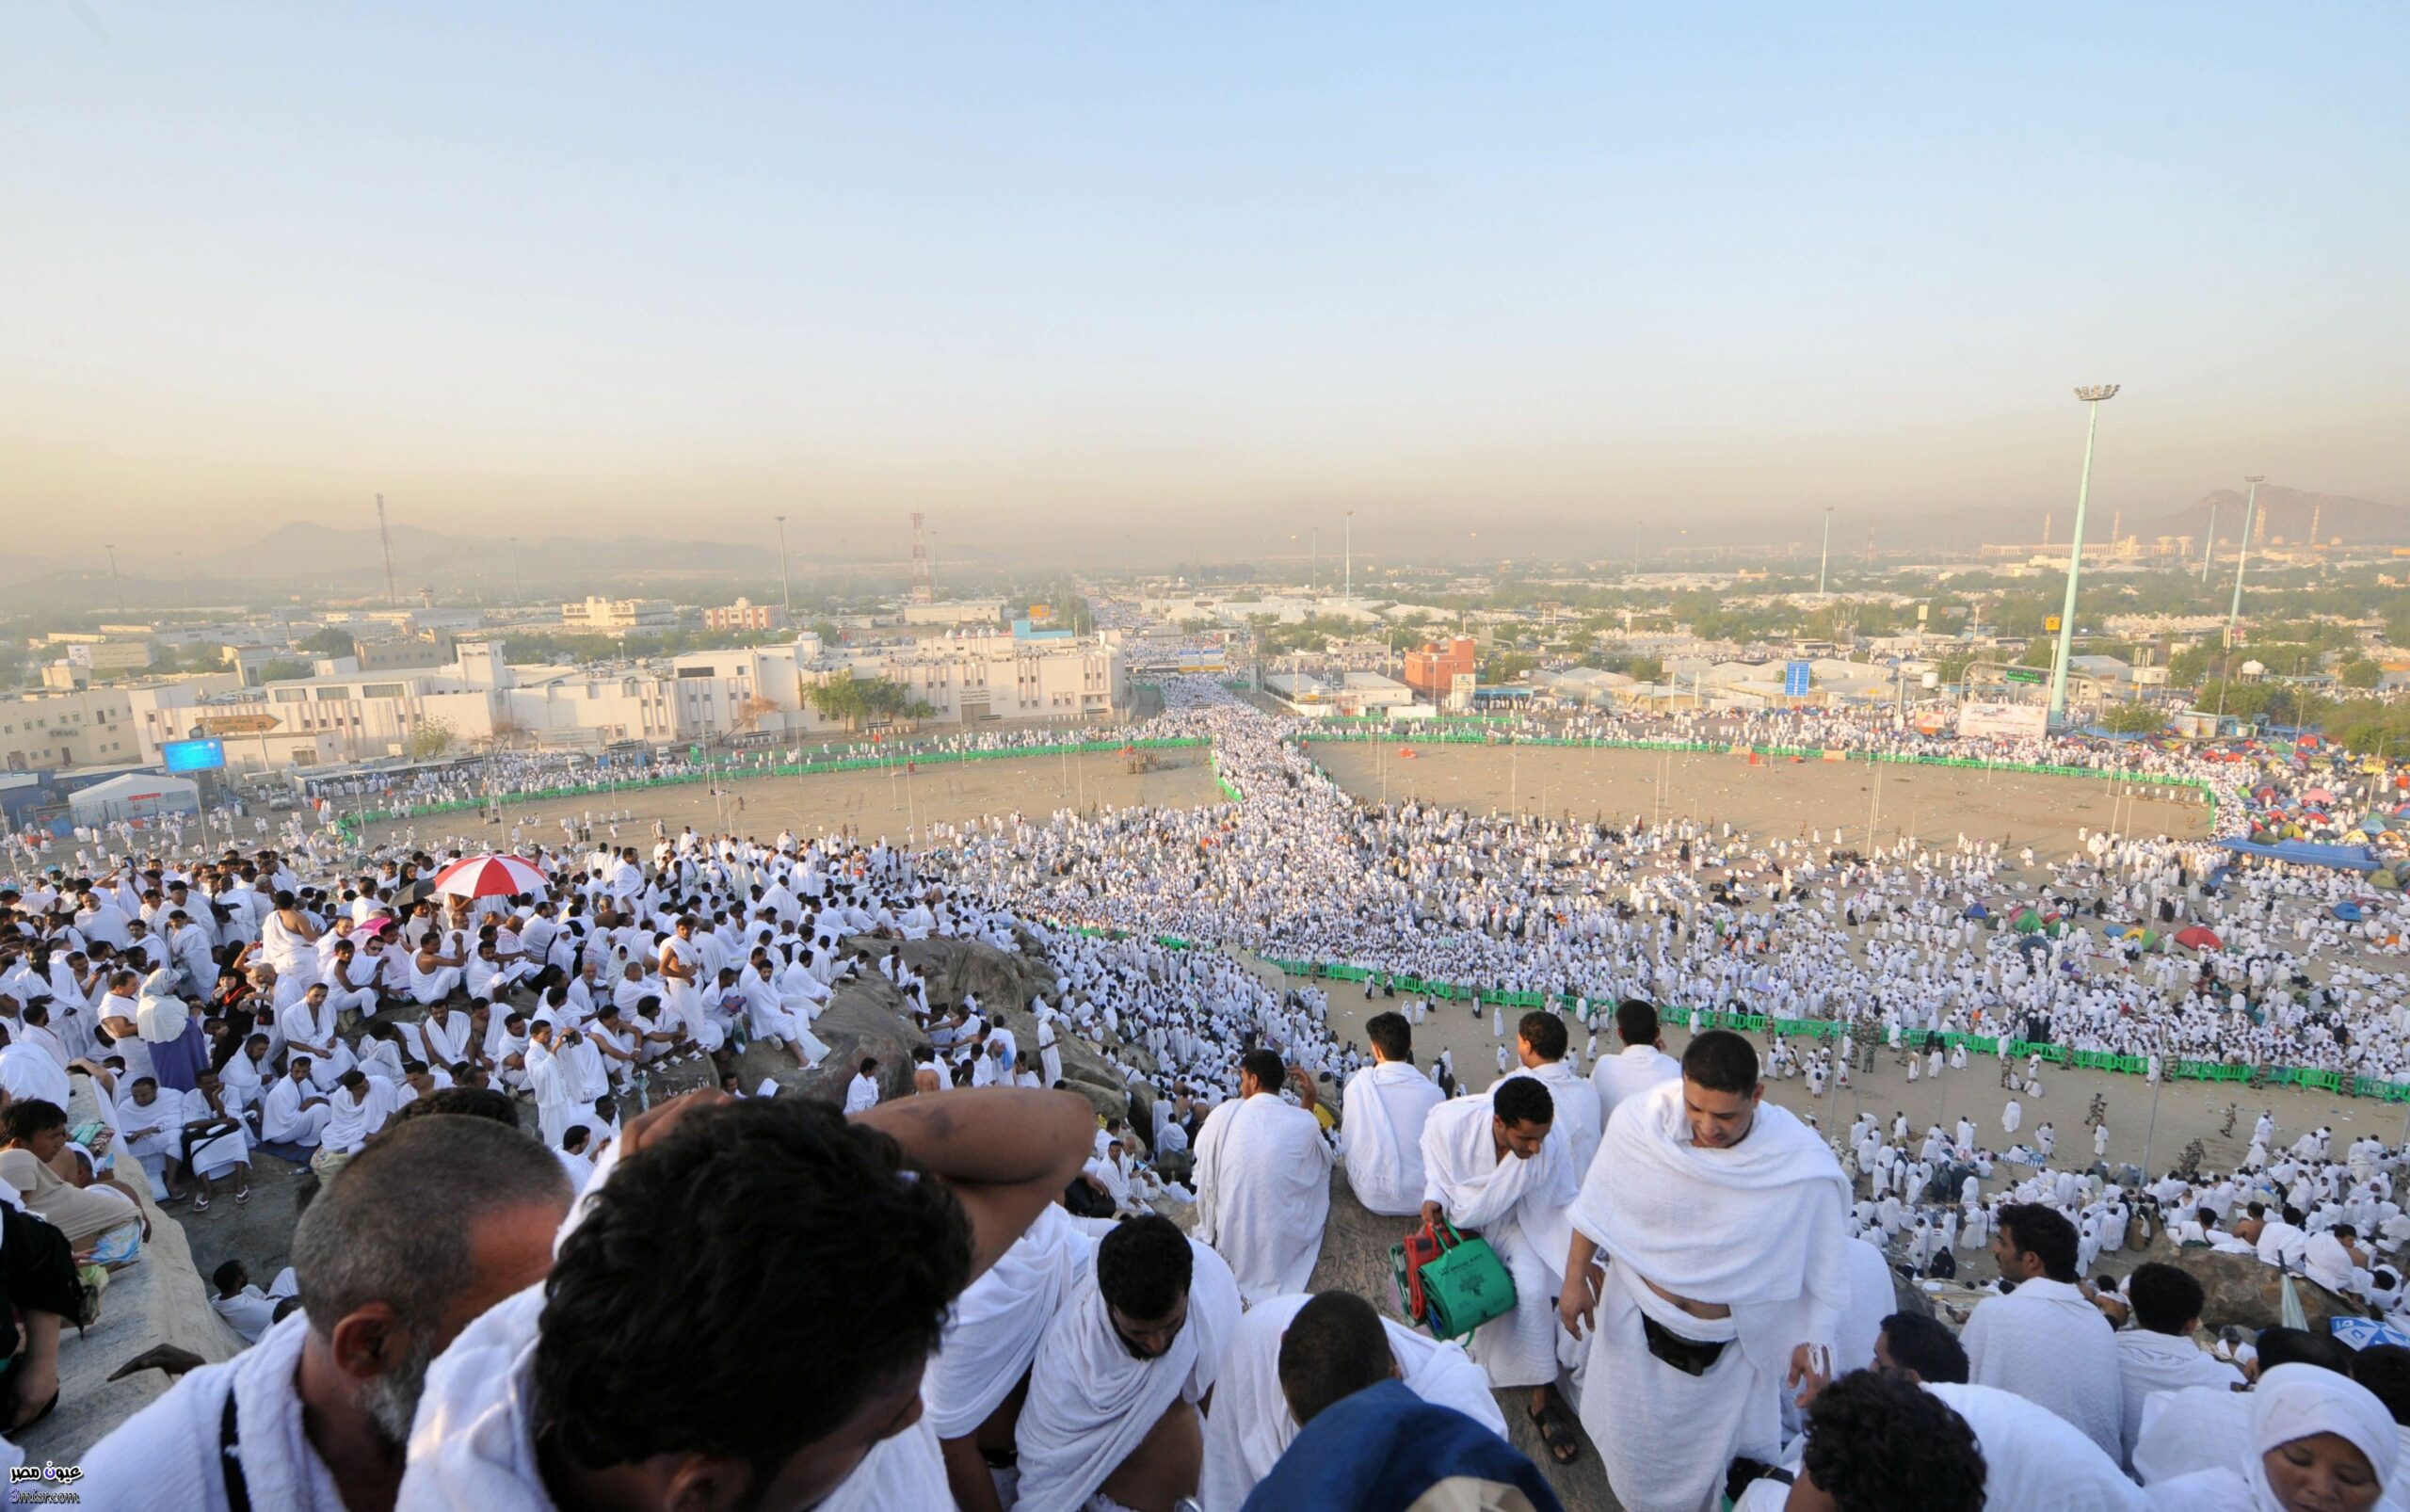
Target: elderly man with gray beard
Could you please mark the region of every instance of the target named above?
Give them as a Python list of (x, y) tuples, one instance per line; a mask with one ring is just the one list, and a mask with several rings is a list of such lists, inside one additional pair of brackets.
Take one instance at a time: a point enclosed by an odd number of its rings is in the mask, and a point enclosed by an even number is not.
[(405, 1464), (405, 1445), (428, 1366), (458, 1332), (493, 1304), (542, 1279), (550, 1269), (554, 1239), (574, 1196), (564, 1169), (550, 1152), (519, 1130), (481, 1118), (446, 1114), (409, 1119), (391, 1129), (335, 1175), (301, 1217), (292, 1246), (302, 1307), (272, 1327), (255, 1346), (227, 1362), (190, 1371), (161, 1398), (121, 1424), (84, 1456), (81, 1489), (94, 1504), (125, 1512), (233, 1512), (245, 1506), (292, 1512), (390, 1512)]

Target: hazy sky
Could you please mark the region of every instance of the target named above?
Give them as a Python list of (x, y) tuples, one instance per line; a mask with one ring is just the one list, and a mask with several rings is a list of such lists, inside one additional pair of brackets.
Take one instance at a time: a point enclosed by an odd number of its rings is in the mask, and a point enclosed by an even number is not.
[(1165, 555), (1259, 550), (1354, 507), (1364, 544), (1628, 550), (1631, 533), (1750, 522), (1980, 507), (2066, 517), (2081, 449), (2078, 382), (2126, 384), (2104, 415), (2097, 498), (2151, 513), (2258, 470), (2289, 484), (2410, 504), (2410, 109), (2401, 86), (2410, 8), (2391, 4), (1805, 7), (951, 5), (795, 7), (14, 0), (0, 16), (0, 518), (35, 552), (50, 521), (202, 553), (306, 515), (357, 524), (381, 490), (401, 517), (439, 530), (762, 532), (770, 510), (848, 550), (901, 539), (901, 511), (925, 507), (942, 542), (1065, 550), (1161, 536)]

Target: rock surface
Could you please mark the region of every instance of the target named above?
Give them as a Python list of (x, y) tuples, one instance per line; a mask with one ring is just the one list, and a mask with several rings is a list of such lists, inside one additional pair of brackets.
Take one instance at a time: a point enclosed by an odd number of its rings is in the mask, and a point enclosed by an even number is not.
[[(2151, 1255), (2174, 1263), (2202, 1282), (2206, 1295), (2200, 1322), (2211, 1330), (2232, 1326), (2254, 1329), (2280, 1325), (2285, 1274), (2252, 1256), (2195, 1248)], [(2332, 1317), (2365, 1317), (2366, 1311), (2301, 1276), (2290, 1279), (2310, 1330), (2323, 1335)]]

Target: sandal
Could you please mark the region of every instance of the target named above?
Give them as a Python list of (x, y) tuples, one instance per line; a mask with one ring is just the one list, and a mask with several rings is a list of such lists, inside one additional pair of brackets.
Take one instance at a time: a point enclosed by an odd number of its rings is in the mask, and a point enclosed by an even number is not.
[(1539, 1431), (1544, 1445), (1554, 1463), (1560, 1466), (1570, 1465), (1579, 1459), (1581, 1452), (1579, 1440), (1562, 1407), (1552, 1401), (1544, 1409), (1536, 1410), (1527, 1409), (1527, 1415)]
[(247, 1186), (236, 1193), (234, 1199), (237, 1205), (245, 1204), (250, 1199), (251, 1190)]
[(193, 1198), (192, 1211), (197, 1214), (208, 1211), (210, 1198), (197, 1194)]

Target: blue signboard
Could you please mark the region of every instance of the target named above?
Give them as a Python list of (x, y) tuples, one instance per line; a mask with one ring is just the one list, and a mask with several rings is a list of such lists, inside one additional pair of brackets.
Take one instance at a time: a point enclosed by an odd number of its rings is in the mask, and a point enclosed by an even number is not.
[(1784, 692), (1786, 697), (1806, 697), (1810, 691), (1812, 663), (1801, 659), (1786, 663), (1784, 681)]
[(167, 772), (176, 774), (224, 769), (226, 764), (223, 741), (217, 738), (199, 738), (163, 743), (161, 748)]

